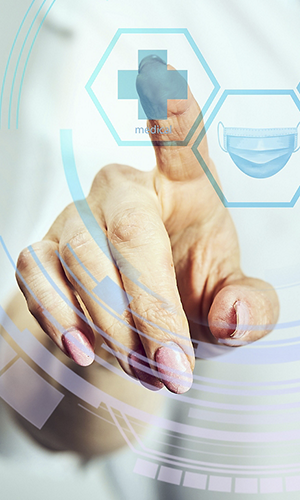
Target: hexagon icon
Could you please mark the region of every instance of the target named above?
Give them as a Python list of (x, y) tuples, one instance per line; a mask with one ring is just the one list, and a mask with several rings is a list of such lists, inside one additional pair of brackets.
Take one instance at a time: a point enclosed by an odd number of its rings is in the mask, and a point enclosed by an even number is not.
[[(118, 29), (112, 40), (86, 85), (86, 89), (99, 112), (119, 146), (150, 146), (151, 142), (146, 131), (148, 121), (142, 115), (135, 86), (135, 79), (141, 54), (156, 53), (187, 77), (187, 82), (190, 86), (202, 110), (202, 116), (206, 113), (218, 92), (220, 87), (212, 71), (202, 55), (187, 29)], [(184, 145), (188, 143), (202, 117), (199, 116), (186, 138), (178, 143), (174, 141), (168, 141), (167, 145)], [(126, 92), (119, 92), (120, 74), (126, 81)]]
[[(299, 145), (299, 129), (298, 125), (300, 120), (300, 101), (293, 90), (255, 90), (225, 90), (205, 123), (206, 132), (210, 149), (214, 162), (217, 166), (220, 182), (219, 184), (200, 154), (199, 147), (203, 138), (204, 130), (198, 137), (192, 149), (200, 164), (225, 207), (293, 207), (300, 194), (300, 173), (299, 169), (300, 153), (297, 149)], [(219, 124), (238, 130), (248, 129), (254, 134), (258, 135), (262, 132), (271, 134), (276, 132), (285, 133), (290, 130), (296, 131), (298, 137), (295, 142), (293, 152), (287, 162), (280, 171), (266, 178), (252, 177), (240, 170), (227, 152), (222, 149), (222, 143), (224, 139), (222, 135), (222, 128)], [(259, 139), (259, 147), (268, 156), (268, 147), (263, 136)], [(275, 147), (279, 149), (280, 140)]]

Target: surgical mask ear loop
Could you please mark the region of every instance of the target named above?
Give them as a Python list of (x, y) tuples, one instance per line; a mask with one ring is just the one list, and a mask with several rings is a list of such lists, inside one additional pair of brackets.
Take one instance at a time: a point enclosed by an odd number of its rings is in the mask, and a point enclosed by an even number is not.
[(220, 130), (222, 126), (223, 132), (223, 144), (224, 142), (224, 130), (225, 128), (223, 123), (219, 121), (217, 131), (218, 136), (218, 140), (220, 148), (225, 152), (227, 153), (227, 150), (223, 147), (225, 146), (222, 146), (220, 138)]
[(298, 136), (297, 139), (297, 144), (299, 144), (298, 147), (293, 151), (296, 152), (300, 149), (299, 133), (299, 129), (298, 131), (300, 124), (300, 122), (299, 122), (296, 128)]

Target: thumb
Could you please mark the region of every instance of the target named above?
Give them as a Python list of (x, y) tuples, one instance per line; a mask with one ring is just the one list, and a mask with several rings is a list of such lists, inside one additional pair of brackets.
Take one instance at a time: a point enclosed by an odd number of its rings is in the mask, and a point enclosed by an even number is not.
[[(204, 125), (202, 119), (201, 110), (190, 90), (184, 77), (180, 72), (176, 70), (155, 55), (145, 57), (141, 62), (136, 82), (137, 91), (143, 108), (148, 118), (148, 126), (150, 135), (155, 151), (158, 170), (171, 181), (188, 181), (203, 175), (203, 170), (191, 149), (194, 139), (198, 136)], [(201, 141), (200, 152), (206, 162), (208, 160), (208, 151), (206, 137)], [(188, 144), (182, 143), (188, 136)]]
[(211, 332), (218, 341), (226, 345), (235, 346), (240, 346), (257, 340), (263, 337), (273, 329), (277, 321), (279, 313), (279, 304), (277, 294), (271, 285), (261, 280), (242, 276), (241, 278), (227, 281), (221, 290), (217, 291), (212, 303), (208, 316), (208, 323)]

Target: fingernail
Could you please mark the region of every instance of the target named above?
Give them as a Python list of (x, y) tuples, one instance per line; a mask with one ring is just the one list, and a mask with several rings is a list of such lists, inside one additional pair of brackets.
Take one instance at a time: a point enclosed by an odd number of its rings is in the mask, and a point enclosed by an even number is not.
[(235, 302), (234, 307), (236, 314), (236, 327), (235, 331), (229, 336), (233, 339), (239, 339), (241, 338), (249, 332), (249, 311), (248, 307), (242, 302), (239, 301)]
[(139, 349), (135, 352), (132, 352), (129, 356), (129, 364), (133, 372), (139, 380), (141, 384), (148, 389), (153, 391), (157, 391), (163, 388), (163, 384), (155, 377), (151, 369), (149, 364), (146, 360), (146, 355), (143, 349)]
[(146, 65), (151, 63), (158, 62), (163, 64), (166, 65), (166, 63), (158, 56), (153, 54), (142, 59), (142, 60), (139, 65), (138, 72), (140, 74), (142, 70)]
[(169, 342), (157, 350), (155, 356), (155, 360), (157, 364), (157, 369), (161, 376), (163, 384), (172, 392), (179, 394), (185, 393), (191, 388), (193, 381), (193, 377), (191, 367), (188, 358), (182, 349), (174, 342)]
[(91, 344), (87, 337), (80, 331), (76, 329), (72, 329), (64, 333), (62, 337), (62, 341), (67, 353), (71, 359), (81, 366), (88, 366), (95, 360), (95, 355)]

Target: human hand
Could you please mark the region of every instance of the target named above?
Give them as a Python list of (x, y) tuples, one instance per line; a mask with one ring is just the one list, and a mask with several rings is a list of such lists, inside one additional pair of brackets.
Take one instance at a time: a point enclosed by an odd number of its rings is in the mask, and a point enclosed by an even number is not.
[[(17, 279), (31, 312), (44, 330), (61, 350), (80, 365), (87, 366), (93, 361), (98, 342), (104, 340), (126, 373), (137, 378), (146, 386), (153, 389), (165, 386), (174, 393), (184, 393), (191, 387), (194, 356), (191, 338), (217, 341), (236, 346), (259, 339), (267, 333), (277, 321), (279, 307), (276, 294), (271, 286), (258, 279), (246, 277), (240, 269), (238, 240), (230, 214), (220, 201), (191, 149), (193, 142), (204, 125), (200, 123), (188, 146), (165, 146), (158, 141), (183, 141), (200, 113), (199, 107), (189, 90), (188, 99), (168, 101), (168, 120), (150, 120), (149, 129), (154, 125), (171, 130), (172, 134), (150, 134), (154, 145), (157, 164), (152, 172), (142, 172), (125, 165), (109, 165), (98, 172), (86, 201), (98, 225), (96, 229), (102, 244), (98, 245), (79, 213), (84, 213), (93, 223), (84, 203), (68, 206), (55, 221), (44, 239), (21, 252), (18, 261)], [(162, 63), (155, 58), (148, 58), (143, 64), (137, 82), (137, 87), (144, 107), (158, 106), (163, 90), (156, 73)], [(121, 289), (131, 298), (129, 305), (119, 316), (94, 293), (95, 285), (108, 277), (120, 288), (116, 302), (125, 302)], [(198, 150), (217, 180), (216, 168), (209, 156), (207, 141), (205, 136)]]

